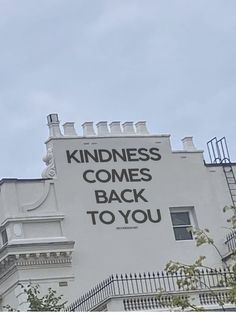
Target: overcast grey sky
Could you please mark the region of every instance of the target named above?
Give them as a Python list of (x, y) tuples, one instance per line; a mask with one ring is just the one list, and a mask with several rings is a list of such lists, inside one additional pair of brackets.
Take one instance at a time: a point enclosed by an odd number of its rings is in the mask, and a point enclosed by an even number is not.
[(80, 125), (85, 121), (115, 120), (128, 121), (146, 120), (151, 133), (170, 133), (173, 149), (181, 148), (181, 137), (192, 135), (197, 148), (206, 149), (205, 143), (214, 136), (226, 136), (233, 160), (236, 161), (235, 133), (236, 93), (236, 0), (56, 0), (0, 0), (0, 101), (1, 115), (0, 134), (1, 144), (0, 167), (0, 177), (16, 177), (21, 178), (40, 177), (44, 166), (42, 160), (45, 150), (44, 142), (48, 136), (46, 121), (47, 114), (57, 112), (62, 122), (75, 121), (78, 132), (82, 134)]

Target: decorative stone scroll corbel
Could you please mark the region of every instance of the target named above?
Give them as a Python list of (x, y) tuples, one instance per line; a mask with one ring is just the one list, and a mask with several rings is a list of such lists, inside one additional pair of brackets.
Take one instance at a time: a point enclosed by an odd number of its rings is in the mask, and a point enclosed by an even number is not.
[(45, 178), (55, 178), (56, 176), (56, 170), (55, 166), (53, 153), (53, 149), (52, 147), (48, 147), (46, 156), (43, 159), (44, 162), (46, 163), (47, 167), (42, 173), (42, 177)]

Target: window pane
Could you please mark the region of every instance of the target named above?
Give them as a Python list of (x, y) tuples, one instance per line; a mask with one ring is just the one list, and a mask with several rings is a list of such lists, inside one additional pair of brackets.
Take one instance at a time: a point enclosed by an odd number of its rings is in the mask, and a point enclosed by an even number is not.
[(171, 213), (171, 217), (173, 226), (184, 225), (191, 225), (190, 221), (189, 214), (188, 212), (177, 212), (175, 213)]
[(188, 231), (187, 228), (189, 227), (174, 227), (174, 232), (176, 241), (177, 240), (189, 240), (193, 239), (191, 231)]
[(8, 241), (7, 233), (5, 229), (1, 232), (2, 237), (2, 241), (3, 245), (7, 243)]

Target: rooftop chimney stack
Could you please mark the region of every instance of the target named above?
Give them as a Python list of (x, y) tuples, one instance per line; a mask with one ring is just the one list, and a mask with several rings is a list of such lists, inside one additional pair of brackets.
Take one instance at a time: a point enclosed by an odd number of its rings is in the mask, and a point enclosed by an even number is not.
[(54, 114), (49, 114), (47, 117), (48, 124), (49, 128), (49, 136), (52, 137), (62, 137), (62, 134), (60, 128), (60, 122), (58, 118), (58, 114)]
[(74, 122), (67, 122), (63, 124), (64, 132), (64, 136), (77, 136), (77, 134), (74, 126)]
[(193, 151), (197, 150), (197, 149), (194, 144), (193, 141), (193, 137), (186, 137), (182, 139), (183, 147), (184, 150), (187, 151)]
[(114, 121), (109, 124), (111, 132), (111, 135), (122, 135), (121, 124), (120, 126), (120, 121)]
[(98, 136), (109, 136), (110, 134), (108, 127), (107, 121), (102, 121), (100, 122), (99, 122), (96, 124), (98, 133)]
[(126, 135), (135, 135), (135, 131), (133, 122), (126, 122), (122, 124), (123, 128), (123, 134)]
[(91, 137), (96, 136), (96, 134), (94, 130), (93, 123), (94, 122), (86, 122), (82, 124), (83, 130), (83, 136), (86, 137)]
[(135, 124), (137, 134), (140, 135), (148, 135), (149, 133), (146, 126), (146, 121), (140, 121)]

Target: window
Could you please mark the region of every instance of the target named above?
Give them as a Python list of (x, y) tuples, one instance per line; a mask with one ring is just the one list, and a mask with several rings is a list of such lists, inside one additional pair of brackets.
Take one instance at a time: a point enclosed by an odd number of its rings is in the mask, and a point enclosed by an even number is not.
[(5, 229), (1, 232), (2, 240), (3, 245), (8, 243), (8, 239), (6, 229)]
[(176, 241), (177, 240), (191, 240), (193, 239), (192, 232), (188, 229), (192, 227), (190, 215), (190, 210), (181, 210), (171, 209), (171, 214), (170, 212), (173, 228)]

